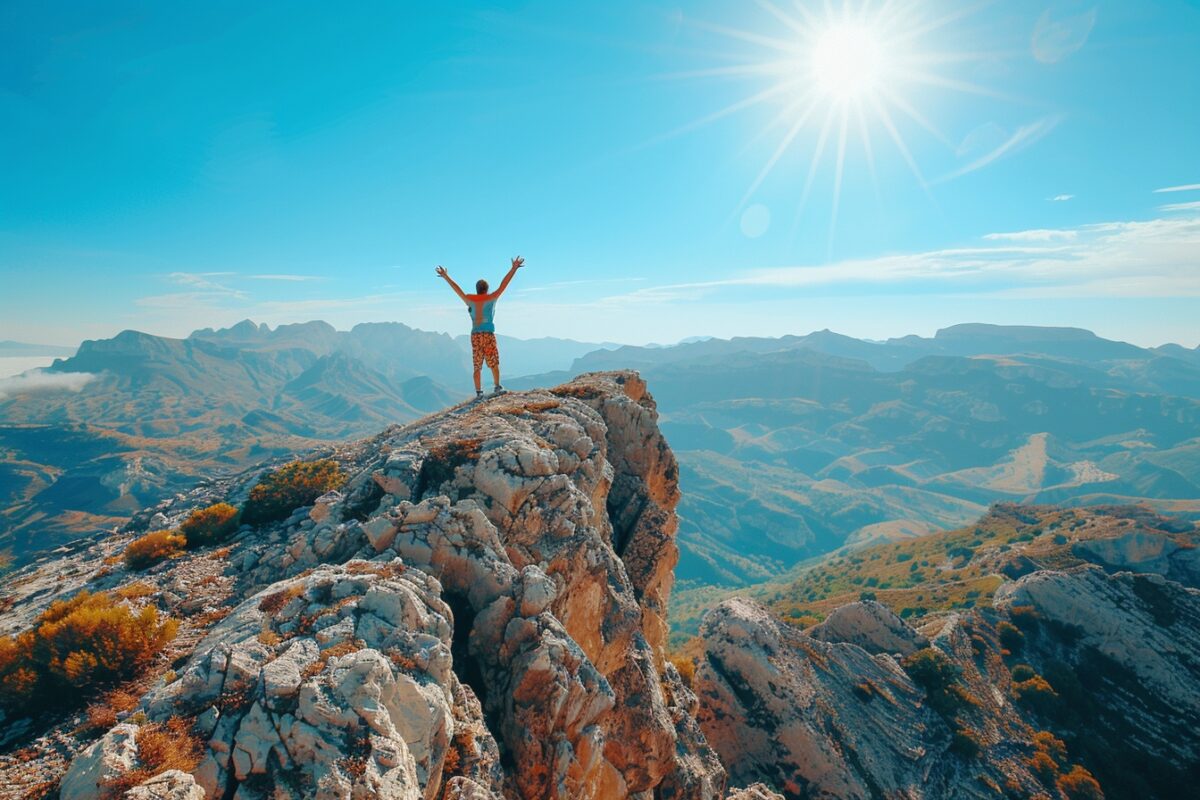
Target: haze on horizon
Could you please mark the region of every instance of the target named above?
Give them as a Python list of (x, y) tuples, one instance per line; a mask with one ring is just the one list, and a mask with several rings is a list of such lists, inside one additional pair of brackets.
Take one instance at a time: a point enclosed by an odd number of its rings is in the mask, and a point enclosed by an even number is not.
[(494, 3), (362, 4), (300, 16), (289, 4), (214, 2), (193, 9), (125, 2), (87, 9), (20, 2), (0, 8), (0, 339), (67, 345), (133, 328), (171, 337), (248, 318), (273, 325), (319, 319), (346, 330), (358, 322), (395, 320), (427, 330), (464, 333), (466, 317), (432, 272), (441, 263), (461, 280), (499, 279), (513, 254), (529, 261), (496, 316), (502, 334), (642, 344), (696, 336), (801, 334), (825, 328), (870, 339), (920, 334), (961, 322), (1073, 326), (1144, 346), (1200, 343), (1196, 314), (1200, 291), (1200, 96), (1200, 11), (1193, 2), (1014, 1), (967, 9), (947, 0), (903, 4), (743, 2), (562, 4), (539, 0), (510, 9)]

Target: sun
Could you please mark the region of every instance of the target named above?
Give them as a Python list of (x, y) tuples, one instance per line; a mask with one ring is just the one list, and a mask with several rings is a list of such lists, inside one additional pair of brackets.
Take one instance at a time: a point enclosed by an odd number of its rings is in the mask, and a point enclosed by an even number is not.
[[(978, 5), (951, 3), (903, 3), (892, 0), (826, 0), (822, 3), (792, 3), (784, 10), (769, 0), (756, 0), (769, 17), (768, 23), (747, 31), (691, 19), (692, 25), (738, 43), (742, 50), (729, 55), (727, 45), (712, 51), (730, 63), (673, 75), (678, 78), (713, 78), (746, 80), (756, 83), (740, 100), (664, 135), (675, 136), (760, 105), (775, 105), (779, 109), (754, 138), (777, 136), (777, 145), (729, 216), (734, 219), (750, 206), (765, 181), (784, 164), (796, 163), (783, 157), (794, 147), (812, 146), (812, 156), (803, 181), (787, 176), (800, 190), (793, 234), (804, 214), (822, 164), (833, 161), (828, 249), (830, 256), (847, 163), (856, 158), (865, 164), (878, 194), (877, 162), (889, 156), (901, 159), (923, 189), (929, 186), (908, 142), (911, 136), (933, 136), (952, 153), (956, 147), (918, 107), (933, 90), (977, 94), (1000, 99), (1006, 97), (962, 78), (965, 65), (995, 57), (967, 40), (954, 26), (974, 14)], [(955, 42), (962, 50), (943, 50), (938, 43)]]
[(840, 102), (847, 102), (872, 91), (879, 85), (885, 66), (883, 46), (878, 35), (869, 27), (854, 23), (840, 23), (834, 25), (821, 34), (812, 48), (811, 63), (812, 82), (820, 91)]

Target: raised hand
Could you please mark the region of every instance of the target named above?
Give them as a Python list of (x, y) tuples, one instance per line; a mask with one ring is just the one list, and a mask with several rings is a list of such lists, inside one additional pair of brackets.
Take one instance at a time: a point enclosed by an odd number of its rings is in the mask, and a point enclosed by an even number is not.
[(511, 265), (513, 270), (516, 270), (520, 268), (524, 265), (524, 259), (518, 255), (511, 260)]
[(440, 265), (436, 269), (436, 274), (440, 277), (444, 278), (448, 278), (448, 274), (446, 269)]

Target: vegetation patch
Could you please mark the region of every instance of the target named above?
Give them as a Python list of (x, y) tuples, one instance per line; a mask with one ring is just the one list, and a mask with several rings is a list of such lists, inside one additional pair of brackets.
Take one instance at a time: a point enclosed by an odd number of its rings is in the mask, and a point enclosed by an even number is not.
[(184, 536), (176, 531), (161, 530), (148, 533), (130, 542), (124, 552), (124, 560), (129, 569), (144, 570), (165, 560), (177, 557), (183, 554), (186, 543)]
[(185, 536), (187, 547), (195, 548), (218, 544), (228, 538), (238, 527), (240, 520), (240, 512), (232, 505), (222, 502), (192, 512), (180, 526), (180, 532)]
[(36, 713), (46, 708), (86, 700), (98, 691), (134, 677), (146, 669), (177, 632), (177, 621), (170, 619), (160, 620), (156, 607), (146, 606), (136, 613), (110, 593), (93, 594), (85, 591), (68, 600), (55, 602), (37, 618), (34, 628), (14, 636), (0, 637), (0, 708), (19, 709), (23, 713)]
[(138, 768), (123, 774), (105, 786), (106, 798), (122, 798), (128, 790), (165, 771), (178, 770), (187, 773), (193, 772), (204, 755), (205, 745), (195, 733), (193, 721), (178, 717), (171, 717), (161, 724), (153, 723), (142, 725), (139, 729), (136, 737)]
[(251, 490), (241, 514), (242, 521), (252, 525), (257, 525), (284, 520), (300, 507), (312, 504), (319, 496), (343, 486), (346, 477), (336, 462), (330, 459), (294, 462), (261, 477), (259, 481)]

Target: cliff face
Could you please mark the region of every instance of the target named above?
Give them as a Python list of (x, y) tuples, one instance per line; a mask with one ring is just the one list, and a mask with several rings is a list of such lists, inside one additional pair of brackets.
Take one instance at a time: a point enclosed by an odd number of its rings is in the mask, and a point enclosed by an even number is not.
[[(676, 460), (657, 429), (655, 404), (633, 372), (587, 375), (556, 389), (506, 395), (453, 409), (331, 453), (351, 478), (346, 487), (278, 524), (240, 531), (227, 549), (194, 552), (137, 577), (151, 586), (137, 602), (152, 603), (182, 620), (173, 670), (148, 685), (132, 714), (72, 760), (62, 781), (62, 798), (92, 797), (138, 767), (138, 728), (187, 719), (203, 743), (202, 758), (192, 771), (159, 779), (183, 797), (455, 798), (717, 798), (724, 795), (726, 774), (695, 722), (696, 700), (664, 656), (666, 604), (678, 555), (674, 540), (678, 494)], [(22, 628), (55, 596), (128, 584), (134, 577), (102, 562), (122, 543), (107, 543), (66, 555), (17, 576), (4, 629)], [(167, 527), (196, 505), (244, 499), (257, 476), (209, 485), (136, 517), (133, 527)]]
[(782, 622), (752, 600), (729, 599), (707, 615), (701, 629), (703, 653), (695, 678), (701, 728), (737, 784), (763, 779), (791, 798), (1069, 798), (1149, 799), (1190, 796), (1200, 775), (1200, 592), (1154, 574), (1112, 573), (1090, 563), (1063, 570), (1040, 569), (1031, 561), (1031, 572), (998, 588), (993, 605), (928, 620), (918, 632), (875, 601), (850, 603), (805, 632)]

